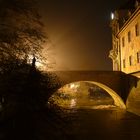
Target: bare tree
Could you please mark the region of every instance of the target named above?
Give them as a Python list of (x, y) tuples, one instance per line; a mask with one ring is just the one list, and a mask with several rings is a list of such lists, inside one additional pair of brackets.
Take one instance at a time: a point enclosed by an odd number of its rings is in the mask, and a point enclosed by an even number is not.
[(8, 69), (10, 69), (9, 64), (19, 64), (26, 61), (23, 60), (27, 60), (30, 55), (35, 55), (36, 57), (40, 57), (40, 53), (42, 48), (42, 44), (44, 43), (46, 39), (45, 32), (43, 32), (43, 25), (41, 21), (41, 17), (38, 12), (37, 7), (36, 1), (34, 0), (0, 0), (0, 70), (2, 71)]

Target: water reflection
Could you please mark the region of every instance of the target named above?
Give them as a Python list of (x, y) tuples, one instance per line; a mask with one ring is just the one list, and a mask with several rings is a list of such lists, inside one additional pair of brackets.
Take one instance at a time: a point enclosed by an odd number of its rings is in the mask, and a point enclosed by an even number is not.
[[(61, 139), (74, 140), (89, 140), (93, 139), (100, 140), (98, 139), (112, 140), (110, 139), (117, 140), (139, 140), (140, 136), (140, 117), (137, 116), (117, 107), (113, 104), (114, 102), (109, 98), (112, 98), (107, 95), (106, 97), (105, 94), (100, 96), (101, 92), (98, 95), (96, 91), (96, 97), (92, 96), (89, 96), (89, 92), (80, 92), (83, 91), (88, 91), (89, 88), (85, 89), (82, 85), (82, 90), (78, 89), (77, 90), (77, 91), (81, 91), (76, 93), (72, 93), (72, 97), (67, 93), (69, 96), (71, 104), (69, 106), (68, 101), (65, 105), (60, 102), (60, 106), (58, 109), (54, 108), (54, 113), (63, 121), (58, 124), (61, 128), (61, 132), (57, 135), (53, 135), (54, 140), (55, 138), (56, 137)], [(59, 100), (65, 100), (67, 98), (62, 98)], [(53, 108), (52, 106), (51, 111)], [(67, 106), (68, 108), (65, 107)], [(56, 121), (55, 119), (54, 122)]]
[(76, 99), (71, 99), (71, 102), (70, 107), (73, 108), (76, 106)]
[(72, 83), (65, 86), (60, 89), (55, 93), (53, 95), (49, 100), (50, 105), (51, 104), (54, 104), (60, 106), (64, 108), (82, 108), (99, 109), (105, 109), (115, 107), (114, 101), (112, 97), (104, 90), (97, 86), (91, 83), (85, 82), (75, 82), (77, 83)]
[(17, 140), (54, 140), (58, 139), (65, 140), (99, 140), (103, 139), (108, 140), (140, 140), (140, 117), (130, 113), (125, 110), (116, 107), (114, 101), (110, 95), (99, 87), (89, 83), (82, 82), (78, 83), (68, 85), (62, 88), (52, 95), (48, 102), (49, 108), (42, 110), (31, 112), (24, 112), (18, 113), (5, 123), (6, 122), (1, 123), (0, 128), (0, 140), (8, 140), (12, 139)]

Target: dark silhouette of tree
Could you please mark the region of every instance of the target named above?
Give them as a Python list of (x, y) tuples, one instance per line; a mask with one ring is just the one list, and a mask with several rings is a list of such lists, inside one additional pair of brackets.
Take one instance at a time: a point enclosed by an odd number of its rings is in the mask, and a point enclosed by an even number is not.
[[(3, 112), (10, 112), (7, 110), (16, 110), (25, 108), (40, 108), (45, 106), (48, 99), (51, 95), (57, 88), (60, 84), (58, 78), (54, 74), (46, 73), (47, 74), (41, 73), (37, 68), (35, 64), (39, 62), (38, 59), (44, 59), (45, 56), (49, 62), (53, 62), (53, 64), (46, 64), (44, 60), (44, 65), (52, 67), (55, 63), (54, 59), (45, 54), (52, 48), (46, 49), (48, 51), (43, 52), (44, 56), (42, 55), (43, 45), (47, 39), (44, 31), (43, 30), (43, 25), (41, 21), (41, 17), (38, 12), (36, 0), (0, 0), (0, 98), (5, 99), (5, 103), (3, 106)], [(31, 60), (31, 64), (29, 66), (28, 63), (29, 58)], [(11, 108), (13, 109), (6, 109)]]
[(35, 58), (41, 57), (40, 54), (42, 48), (42, 44), (44, 43), (46, 39), (45, 34), (43, 31), (43, 25), (41, 21), (41, 17), (38, 12), (37, 7), (36, 0), (0, 0), (0, 72), (13, 69), (16, 66), (20, 65), (24, 62), (25, 63), (28, 58), (28, 57), (33, 55), (37, 57)]

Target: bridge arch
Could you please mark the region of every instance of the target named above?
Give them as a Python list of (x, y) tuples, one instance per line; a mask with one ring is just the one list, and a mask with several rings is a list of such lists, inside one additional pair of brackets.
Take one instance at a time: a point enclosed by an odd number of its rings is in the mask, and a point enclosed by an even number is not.
[(114, 101), (114, 105), (115, 105), (120, 108), (122, 109), (126, 109), (126, 107), (121, 97), (113, 90), (109, 87), (104, 84), (98, 82), (92, 81), (76, 81), (74, 82), (68, 83), (59, 88), (58, 90), (66, 86), (66, 85), (70, 85), (71, 84), (72, 85), (76, 83), (85, 82), (86, 83), (90, 83), (99, 87), (104, 90), (112, 97)]
[(126, 87), (128, 83), (126, 75), (124, 73), (116, 71), (55, 71), (54, 73), (58, 78), (61, 83), (61, 85), (63, 85), (74, 82), (79, 81), (95, 81), (104, 85), (105, 85), (110, 88), (118, 94), (125, 103), (128, 93)]
[[(107, 86), (101, 83), (96, 82), (92, 82), (90, 81), (90, 83), (92, 83), (98, 86), (103, 89), (113, 98), (114, 102), (114, 104), (122, 109), (126, 109), (126, 107), (123, 101), (119, 95), (117, 93)], [(85, 81), (88, 82), (89, 82), (89, 81)]]

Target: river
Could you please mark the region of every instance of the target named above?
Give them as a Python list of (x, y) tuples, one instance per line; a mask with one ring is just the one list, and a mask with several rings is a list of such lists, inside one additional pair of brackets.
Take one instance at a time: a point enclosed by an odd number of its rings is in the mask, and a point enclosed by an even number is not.
[(116, 106), (113, 99), (107, 92), (96, 86), (89, 83), (83, 83), (79, 83), (71, 84), (66, 86), (66, 87), (61, 89), (57, 92), (53, 94), (47, 103), (47, 107), (45, 109), (35, 110), (29, 111), (20, 109), (15, 115), (0, 123), (0, 140), (8, 140), (12, 139), (17, 140), (140, 140), (140, 117), (136, 115), (126, 111), (125, 109), (121, 109), (120, 106)]
[(88, 108), (83, 109), (79, 109), (71, 108), (73, 109), (52, 108), (54, 109), (49, 109), (31, 112), (23, 112), (12, 119), (8, 120), (4, 123), (0, 125), (0, 140), (6, 140), (4, 139), (11, 140), (9, 139), (20, 140), (139, 140), (140, 138), (140, 117), (125, 111), (117, 108), (99, 109), (86, 109)]

